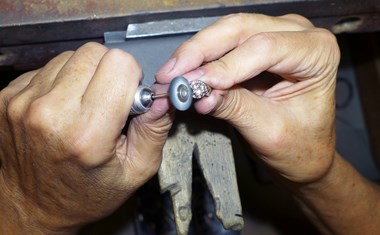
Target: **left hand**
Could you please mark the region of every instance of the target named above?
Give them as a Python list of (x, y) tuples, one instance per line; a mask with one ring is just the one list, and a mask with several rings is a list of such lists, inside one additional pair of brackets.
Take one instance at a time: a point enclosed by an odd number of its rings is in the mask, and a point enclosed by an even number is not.
[(204, 98), (195, 104), (198, 113), (208, 114), (229, 121), (245, 138), (264, 164), (278, 177), (288, 182), (307, 183), (318, 181), (326, 175), (334, 161), (335, 149), (335, 78), (340, 57), (339, 50), (335, 37), (325, 29), (315, 28), (309, 20), (297, 15), (289, 15), (274, 17), (256, 14), (238, 14), (225, 17), (198, 33), (178, 48), (166, 65), (157, 73), (157, 80), (162, 83), (167, 83), (175, 76), (182, 75), (190, 80), (198, 79), (204, 81), (214, 89), (210, 97)]

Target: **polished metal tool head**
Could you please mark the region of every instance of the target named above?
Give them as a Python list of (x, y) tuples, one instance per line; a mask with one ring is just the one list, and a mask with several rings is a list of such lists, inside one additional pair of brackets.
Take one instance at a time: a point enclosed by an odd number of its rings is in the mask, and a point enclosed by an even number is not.
[(148, 111), (153, 103), (153, 99), (152, 98), (153, 92), (149, 87), (145, 86), (139, 86), (137, 89), (137, 90), (134, 97), (134, 101), (130, 111), (130, 115), (135, 115), (144, 113)]

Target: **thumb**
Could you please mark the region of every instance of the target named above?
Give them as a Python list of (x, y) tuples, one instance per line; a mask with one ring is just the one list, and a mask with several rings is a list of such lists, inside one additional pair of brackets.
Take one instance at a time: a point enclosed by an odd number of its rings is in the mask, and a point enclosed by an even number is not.
[(174, 112), (168, 112), (169, 108), (169, 101), (165, 99), (158, 99), (153, 104), (149, 112), (135, 117), (131, 121), (128, 128), (127, 137), (125, 141), (125, 146), (121, 146), (123, 152), (125, 150), (124, 159), (124, 166), (128, 182), (135, 186), (139, 186), (144, 183), (157, 172), (160, 166), (162, 158), (162, 150), (165, 143), (174, 118)]
[(251, 145), (255, 146), (256, 149), (261, 152), (268, 152), (268, 149), (260, 149), (266, 146), (273, 146), (273, 143), (281, 143), (281, 133), (285, 133), (286, 123), (285, 119), (289, 117), (290, 112), (281, 104), (266, 97), (257, 95), (242, 87), (238, 86), (234, 86), (222, 97), (220, 104), (215, 107), (214, 111), (210, 112), (209, 114), (217, 118), (222, 119), (227, 121), (236, 128)]

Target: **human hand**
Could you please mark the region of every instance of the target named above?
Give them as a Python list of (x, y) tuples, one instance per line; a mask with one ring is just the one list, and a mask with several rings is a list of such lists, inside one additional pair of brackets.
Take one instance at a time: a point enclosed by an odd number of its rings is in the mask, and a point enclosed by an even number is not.
[(0, 94), (0, 142), (0, 158), (2, 162), (0, 178), (1, 190), (0, 194), (1, 234), (31, 234), (72, 233), (85, 224), (110, 214), (117, 208), (140, 186), (156, 173), (161, 161), (161, 151), (171, 125), (171, 118), (167, 111), (169, 106), (166, 99), (156, 100), (148, 113), (132, 118), (125, 136), (121, 134), (127, 120), (136, 89), (142, 76), (142, 71), (134, 59), (128, 53), (115, 49), (109, 50), (100, 44), (88, 43), (74, 52), (65, 52), (53, 59), (44, 68), (24, 74), (9, 84)]
[(225, 17), (197, 34), (178, 48), (171, 58), (156, 75), (157, 81), (161, 83), (169, 83), (172, 77), (182, 75), (190, 80), (198, 79), (204, 81), (214, 89), (210, 97), (204, 98), (194, 105), (199, 113), (208, 114), (228, 121), (243, 135), (254, 151), (258, 153), (259, 158), (281, 181), (296, 183), (307, 183), (319, 180), (327, 173), (334, 159), (335, 147), (335, 81), (340, 55), (335, 37), (327, 30), (316, 28), (305, 18), (295, 15), (287, 15), (279, 17), (251, 14), (238, 14)]

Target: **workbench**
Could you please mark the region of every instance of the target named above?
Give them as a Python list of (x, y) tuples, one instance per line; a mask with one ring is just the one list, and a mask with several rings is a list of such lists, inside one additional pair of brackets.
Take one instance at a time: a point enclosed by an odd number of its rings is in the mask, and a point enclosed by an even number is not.
[(309, 1), (301, 0), (236, 0), (232, 1), (226, 0), (193, 0), (189, 1), (171, 0), (156, 1), (146, 0), (137, 1), (131, 0), (115, 0), (101, 1), (93, 0), (71, 1), (47, 0), (26, 0), (22, 1), (2, 0), (0, 4), (0, 66), (10, 66), (21, 69), (37, 67), (45, 64), (48, 60), (62, 51), (76, 48), (88, 41), (103, 42), (104, 32), (125, 30), (128, 24), (168, 19), (223, 15), (240, 12), (249, 12), (273, 15), (280, 15), (290, 13), (296, 13), (306, 16), (317, 26), (323, 27), (338, 32), (372, 32), (380, 30), (380, 5), (378, 0), (367, 0), (363, 1), (349, 0), (324, 1), (318, 0)]

